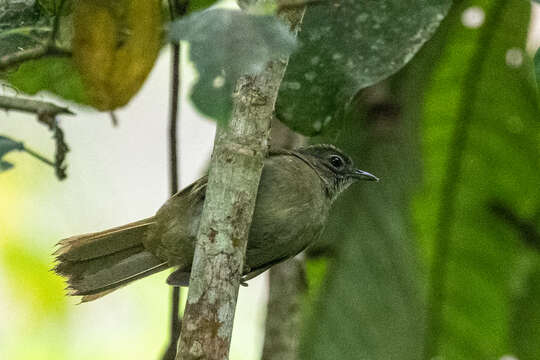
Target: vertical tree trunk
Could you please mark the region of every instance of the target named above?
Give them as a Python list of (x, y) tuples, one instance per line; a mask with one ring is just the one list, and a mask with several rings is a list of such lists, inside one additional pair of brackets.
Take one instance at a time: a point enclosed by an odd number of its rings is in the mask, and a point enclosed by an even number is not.
[(263, 349), (262, 360), (293, 360), (297, 359), (301, 320), (301, 306), (302, 296), (306, 287), (303, 261), (298, 258), (294, 258), (273, 267), (270, 271), (270, 287), (265, 328), (265, 337)]
[[(177, 359), (187, 360), (198, 359), (227, 359), (228, 355), (239, 283), (243, 267), (247, 239), (261, 172), (268, 145), (268, 137), (272, 115), (280, 83), (288, 61), (273, 61), (261, 74), (242, 78), (238, 83), (234, 96), (234, 109), (229, 125), (218, 125), (210, 168), (205, 202), (198, 234), (187, 302), (178, 348)], [(291, 24), (298, 24), (303, 14), (302, 10), (294, 10)]]

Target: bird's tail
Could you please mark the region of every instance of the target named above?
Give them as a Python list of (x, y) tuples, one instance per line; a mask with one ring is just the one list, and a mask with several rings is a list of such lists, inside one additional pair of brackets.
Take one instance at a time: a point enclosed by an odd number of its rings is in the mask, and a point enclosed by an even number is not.
[(168, 264), (146, 250), (142, 243), (147, 231), (155, 221), (153, 217), (100, 232), (75, 236), (61, 240), (58, 244), (59, 247), (55, 253), (57, 261), (54, 271), (67, 278), (69, 294), (82, 296), (82, 302), (92, 301), (105, 295), (131, 282), (168, 268)]

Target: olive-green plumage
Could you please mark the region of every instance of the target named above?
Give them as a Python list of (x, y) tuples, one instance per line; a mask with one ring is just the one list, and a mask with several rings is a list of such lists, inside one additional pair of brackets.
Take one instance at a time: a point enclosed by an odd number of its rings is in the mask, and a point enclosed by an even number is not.
[[(100, 232), (70, 237), (59, 242), (59, 248), (56, 253), (58, 262), (55, 271), (67, 278), (71, 295), (81, 295), (84, 301), (94, 300), (130, 282), (170, 267), (179, 268), (168, 279), (168, 283), (184, 286), (188, 284), (196, 237), (205, 196), (207, 180), (206, 175), (170, 198), (159, 210), (155, 216), (119, 227)], [(248, 280), (263, 272), (273, 265), (296, 255), (317, 239), (324, 227), (331, 205), (335, 198), (355, 180), (378, 180), (375, 176), (354, 168), (351, 159), (340, 150), (330, 145), (312, 145), (292, 151), (283, 150), (271, 151), (264, 164), (247, 245), (245, 270), (243, 280)]]

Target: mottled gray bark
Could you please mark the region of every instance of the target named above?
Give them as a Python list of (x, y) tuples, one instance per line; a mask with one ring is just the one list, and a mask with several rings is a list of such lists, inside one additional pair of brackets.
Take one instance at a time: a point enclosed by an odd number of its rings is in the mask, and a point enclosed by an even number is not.
[[(231, 121), (226, 126), (218, 125), (210, 168), (208, 183), (191, 274), (188, 297), (176, 359), (188, 360), (197, 359), (227, 359), (228, 355), (239, 283), (242, 271), (248, 234), (261, 172), (268, 145), (268, 137), (273, 110), (279, 87), (288, 61), (271, 62), (261, 74), (242, 78), (238, 83), (234, 96), (234, 108)], [(290, 12), (292, 24), (299, 23), (304, 11), (295, 10)]]
[(306, 288), (303, 259), (296, 257), (273, 267), (270, 271), (270, 287), (265, 328), (265, 337), (263, 349), (262, 360), (294, 360), (298, 358), (298, 349), (301, 321), (301, 308), (302, 296)]

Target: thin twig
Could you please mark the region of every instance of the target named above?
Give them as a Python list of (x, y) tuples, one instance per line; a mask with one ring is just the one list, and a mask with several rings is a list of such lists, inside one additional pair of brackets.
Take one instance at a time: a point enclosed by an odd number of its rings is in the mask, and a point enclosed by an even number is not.
[(180, 72), (179, 73), (180, 63), (180, 44), (175, 42), (172, 46), (171, 73), (171, 86), (170, 111), (169, 134), (169, 141), (170, 147), (169, 151), (170, 157), (170, 173), (171, 177), (170, 180), (171, 194), (175, 194), (178, 190), (178, 179), (177, 172), (178, 174), (177, 137), (178, 124), (179, 102)]
[(59, 106), (50, 102), (35, 100), (24, 98), (5, 96), (0, 96), (0, 108), (7, 110), (14, 110), (40, 115), (47, 114), (51, 116), (55, 116), (61, 114), (66, 114), (73, 115), (74, 113), (67, 108)]
[(66, 154), (70, 150), (64, 139), (64, 135), (62, 130), (58, 125), (56, 116), (62, 114), (74, 115), (74, 113), (67, 108), (58, 106), (52, 103), (48, 102), (23, 98), (4, 96), (0, 96), (0, 108), (36, 114), (39, 121), (47, 125), (50, 130), (54, 132), (53, 136), (56, 142), (56, 147), (55, 162), (53, 163), (30, 150), (26, 149), (29, 154), (47, 163), (52, 163), (55, 168), (57, 179), (62, 180), (66, 178), (66, 167), (64, 163)]
[[(178, 112), (179, 86), (180, 76), (179, 71), (180, 47), (178, 43), (172, 45), (171, 85), (170, 113), (169, 132), (170, 182), (171, 194), (175, 194), (178, 190), (178, 153), (177, 146)], [(170, 334), (170, 339), (168, 347), (163, 357), (163, 360), (171, 360), (175, 358), (176, 354), (176, 346), (181, 330), (181, 319), (179, 314), (180, 300), (180, 287), (174, 286), (172, 290), (171, 309)]]
[(49, 113), (38, 114), (38, 120), (48, 126), (50, 130), (54, 133), (53, 137), (56, 143), (55, 166), (56, 175), (59, 180), (63, 180), (67, 177), (66, 170), (67, 167), (64, 163), (67, 152), (69, 152), (69, 146), (65, 143), (63, 130), (59, 126), (57, 120), (55, 116)]
[(43, 156), (36, 152), (30, 149), (25, 146), (23, 149), (23, 151), (24, 151), (33, 157), (53, 167), (55, 167), (55, 163), (49, 160)]
[(7, 152), (14, 150), (23, 151), (35, 158), (50, 166), (55, 167), (55, 163), (33, 150), (25, 146), (23, 142), (17, 141), (9, 137), (4, 136), (0, 134), (0, 142), (7, 141), (11, 145), (8, 150), (4, 149), (0, 155), (0, 158)]
[[(177, 139), (178, 133), (180, 85), (180, 43), (172, 43), (171, 65), (170, 104), (169, 116), (170, 114), (169, 129), (170, 183), (171, 195), (175, 194), (178, 190), (179, 185), (178, 176), (179, 161), (178, 154), (178, 144)], [(172, 290), (170, 328), (170, 338), (168, 347), (161, 360), (172, 360), (176, 358), (177, 344), (181, 329), (181, 318), (179, 313), (180, 307), (180, 287), (175, 286)], [(189, 1), (177, 2), (179, 1), (169, 0), (168, 2), (171, 21), (174, 21), (175, 17), (185, 15)]]
[(0, 57), (0, 71), (2, 71), (26, 61), (31, 60), (39, 59), (46, 56), (60, 56), (69, 57), (72, 55), (70, 51), (62, 48), (48, 44), (32, 48), (1, 56)]

